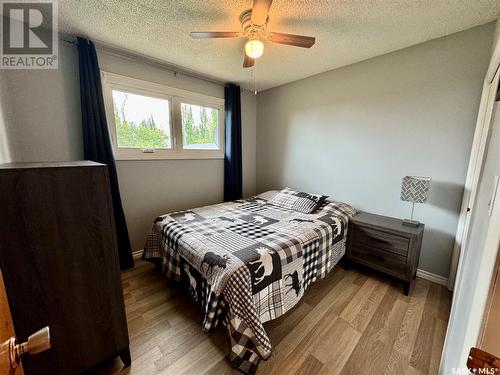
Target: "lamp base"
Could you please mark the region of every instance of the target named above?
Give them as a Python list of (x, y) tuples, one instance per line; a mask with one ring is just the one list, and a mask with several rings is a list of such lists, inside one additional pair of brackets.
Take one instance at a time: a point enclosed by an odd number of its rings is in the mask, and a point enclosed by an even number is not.
[(404, 219), (402, 222), (402, 225), (412, 227), (417, 227), (421, 224), (419, 223), (421, 222), (408, 219)]

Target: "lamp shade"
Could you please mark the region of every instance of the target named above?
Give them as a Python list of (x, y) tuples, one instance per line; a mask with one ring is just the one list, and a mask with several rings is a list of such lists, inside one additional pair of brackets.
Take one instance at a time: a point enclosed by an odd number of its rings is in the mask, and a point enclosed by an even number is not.
[(401, 190), (401, 200), (416, 203), (424, 203), (427, 199), (430, 186), (431, 177), (405, 176), (402, 181)]

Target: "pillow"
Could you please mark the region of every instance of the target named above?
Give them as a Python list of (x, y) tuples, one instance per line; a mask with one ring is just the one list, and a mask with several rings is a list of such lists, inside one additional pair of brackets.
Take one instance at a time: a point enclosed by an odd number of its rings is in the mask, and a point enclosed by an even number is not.
[(287, 187), (275, 195), (268, 203), (277, 206), (285, 208), (304, 213), (311, 213), (317, 209), (324, 201), (328, 197), (321, 195), (295, 191)]

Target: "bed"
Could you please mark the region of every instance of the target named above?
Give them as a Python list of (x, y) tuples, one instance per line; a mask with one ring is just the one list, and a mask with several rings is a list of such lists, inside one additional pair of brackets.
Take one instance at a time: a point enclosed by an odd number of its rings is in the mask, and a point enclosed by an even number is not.
[(345, 249), (348, 219), (355, 214), (355, 210), (347, 204), (326, 199), (311, 213), (304, 213), (272, 203), (278, 192), (270, 191), (250, 198), (163, 215), (155, 219), (152, 229), (146, 240), (143, 259), (156, 263), (168, 278), (180, 282), (186, 289), (192, 300), (200, 306), (204, 315), (202, 330), (209, 333), (221, 323), (225, 326), (230, 341), (231, 351), (229, 357), (232, 365), (244, 373), (255, 374), (260, 359), (267, 359), (271, 354), (271, 344), (262, 324), (286, 313), (299, 301), (308, 287), (331, 271), (345, 253)]

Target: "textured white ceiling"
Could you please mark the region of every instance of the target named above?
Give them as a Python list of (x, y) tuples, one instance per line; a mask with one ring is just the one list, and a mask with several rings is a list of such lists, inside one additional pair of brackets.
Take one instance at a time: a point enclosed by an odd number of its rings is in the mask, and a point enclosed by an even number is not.
[[(257, 60), (255, 74), (258, 89), (262, 90), (366, 59), (495, 20), (500, 16), (500, 0), (273, 0), (267, 30), (316, 36), (316, 44), (310, 49), (306, 49), (267, 43), (263, 57)], [(60, 31), (86, 36), (98, 41), (165, 61), (220, 80), (240, 83), (243, 87), (252, 88), (251, 69), (242, 68), (244, 39), (233, 39), (192, 40), (189, 31), (240, 31), (238, 16), (244, 10), (251, 7), (253, 0), (188, 0), (180, 1), (158, 0), (59, 0)]]

